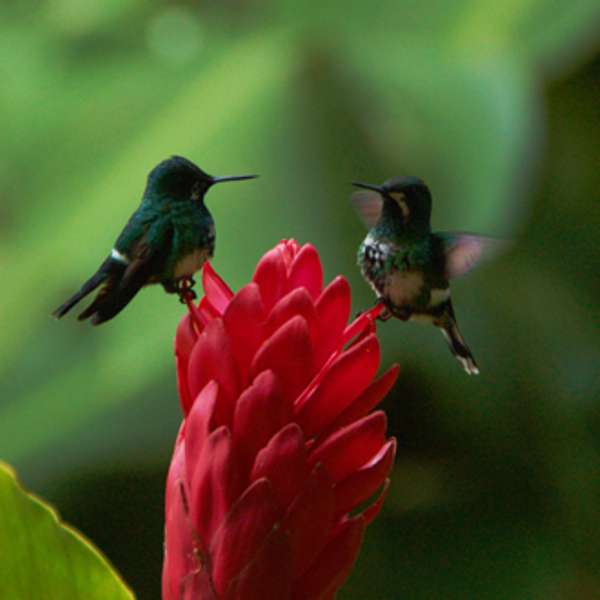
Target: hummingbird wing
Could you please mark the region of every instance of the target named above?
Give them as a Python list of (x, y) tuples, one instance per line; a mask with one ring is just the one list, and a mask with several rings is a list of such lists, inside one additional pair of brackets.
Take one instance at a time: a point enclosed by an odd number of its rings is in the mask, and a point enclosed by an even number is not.
[(445, 266), (447, 278), (452, 278), (461, 276), (467, 273), (476, 266), (499, 255), (510, 247), (510, 242), (500, 239), (459, 232), (438, 232), (433, 235), (442, 241), (446, 261)]
[(383, 201), (380, 195), (374, 191), (361, 190), (352, 194), (351, 201), (359, 216), (367, 228), (370, 229), (375, 226), (379, 219), (382, 211)]
[(97, 325), (111, 319), (127, 305), (144, 285), (153, 281), (153, 277), (161, 272), (167, 259), (173, 236), (173, 230), (170, 221), (158, 220), (154, 214), (141, 214), (137, 212), (132, 217), (116, 243), (112, 254), (117, 254), (121, 270), (113, 276), (107, 277), (93, 302), (78, 317), (79, 321), (90, 318), (92, 324)]
[[(149, 244), (145, 236), (133, 245), (127, 257), (129, 262), (119, 278), (109, 279), (99, 292), (93, 303), (80, 314), (78, 319), (83, 320), (90, 317), (92, 324), (98, 325), (116, 316), (133, 298), (144, 285), (151, 282), (153, 276), (162, 271), (166, 258), (163, 245), (158, 246), (163, 252), (157, 251), (157, 244)], [(167, 236), (172, 237), (172, 231), (170, 227), (162, 243), (168, 242)]]

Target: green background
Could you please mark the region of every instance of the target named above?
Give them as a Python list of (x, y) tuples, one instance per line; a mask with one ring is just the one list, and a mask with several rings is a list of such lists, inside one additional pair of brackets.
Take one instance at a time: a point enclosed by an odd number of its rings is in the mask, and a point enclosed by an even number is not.
[(141, 196), (146, 174), (155, 163), (174, 153), (185, 155), (213, 174), (262, 173), (257, 181), (218, 187), (207, 198), (218, 228), (215, 268), (235, 289), (248, 280), (259, 257), (283, 236), (311, 242), (320, 250), (328, 279), (342, 272), (351, 282), (357, 311), (373, 301), (354, 264), (355, 251), (364, 233), (348, 202), (351, 179), (379, 182), (392, 175), (415, 174), (428, 181), (434, 196), (433, 227), (473, 231), (515, 239), (513, 250), (453, 285), (457, 317), (483, 373), (470, 379), (459, 368), (435, 329), (396, 322), (380, 327), (385, 366), (398, 361), (403, 368), (396, 389), (384, 403), (400, 447), (390, 495), (381, 517), (370, 529), (357, 567), (341, 599), (589, 599), (600, 597), (600, 251), (599, 157), (600, 121), (600, 8), (596, 0), (382, 0), (378, 2), (230, 0), (196, 2), (9, 0), (0, 4), (0, 275), (0, 457), (14, 465), (27, 486), (53, 502), (63, 516), (97, 543), (141, 599), (159, 598), (163, 516), (163, 483), (179, 419), (171, 341), (183, 308), (158, 288), (145, 290), (120, 317), (96, 330), (69, 317), (57, 323), (48, 314), (98, 266)]

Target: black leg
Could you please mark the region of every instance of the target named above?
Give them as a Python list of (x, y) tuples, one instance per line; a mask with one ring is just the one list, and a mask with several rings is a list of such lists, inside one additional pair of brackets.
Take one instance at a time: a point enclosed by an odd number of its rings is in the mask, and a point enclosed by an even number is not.
[(413, 312), (410, 308), (406, 307), (392, 307), (388, 305), (385, 307), (390, 311), (391, 315), (403, 321), (407, 321), (412, 317)]
[(196, 292), (192, 288), (192, 286), (195, 285), (195, 280), (191, 277), (184, 277), (177, 281), (177, 292), (179, 295), (180, 302), (183, 304), (190, 300), (196, 300), (197, 296)]
[(409, 320), (412, 315), (412, 311), (410, 308), (401, 306), (394, 306), (390, 301), (380, 297), (379, 302), (384, 305), (384, 309), (379, 316), (378, 319), (384, 322), (388, 320), (393, 317), (403, 321)]
[(378, 317), (378, 320), (384, 322), (393, 317), (403, 321), (408, 321), (414, 312), (408, 307), (404, 306), (395, 306), (388, 300), (382, 297), (377, 300), (376, 304), (383, 304), (384, 308)]
[(163, 281), (162, 284), (163, 288), (167, 294), (178, 294), (180, 290), (179, 289), (177, 282), (171, 280), (169, 281)]

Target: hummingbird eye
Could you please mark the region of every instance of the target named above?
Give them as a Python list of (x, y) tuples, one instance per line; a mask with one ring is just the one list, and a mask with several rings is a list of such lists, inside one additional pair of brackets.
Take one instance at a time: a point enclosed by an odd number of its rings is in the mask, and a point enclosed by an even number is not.
[(407, 203), (405, 194), (401, 192), (392, 192), (388, 194), (397, 204), (401, 210), (403, 216), (405, 220), (410, 216), (410, 211)]
[(193, 184), (191, 190), (190, 196), (191, 200), (196, 201), (201, 197), (201, 184), (197, 179)]

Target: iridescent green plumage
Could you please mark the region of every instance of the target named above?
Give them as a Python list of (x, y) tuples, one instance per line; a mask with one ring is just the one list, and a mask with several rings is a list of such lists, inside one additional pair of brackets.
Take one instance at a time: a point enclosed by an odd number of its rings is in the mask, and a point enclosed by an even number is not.
[(433, 233), (430, 226), (431, 195), (427, 186), (419, 179), (412, 177), (395, 177), (378, 186), (370, 184), (354, 184), (370, 191), (356, 193), (352, 200), (370, 231), (360, 246), (357, 259), (362, 273), (375, 292), (379, 301), (386, 306), (381, 318), (385, 320), (393, 316), (403, 320), (417, 320), (432, 323), (440, 329), (448, 341), (451, 350), (468, 374), (478, 374), (478, 367), (458, 328), (450, 296), (449, 279), (468, 271), (487, 249), (498, 244), (495, 240), (461, 233)]
[(133, 214), (115, 243), (114, 248), (95, 274), (83, 285), (79, 291), (55, 311), (54, 315), (59, 319), (85, 296), (101, 285), (100, 291), (92, 303), (79, 316), (80, 320), (91, 318), (92, 324), (98, 324), (110, 319), (123, 309), (143, 286), (159, 282), (168, 293), (179, 293), (182, 281), (190, 278), (214, 252), (215, 232), (213, 218), (204, 203), (204, 195), (212, 185), (219, 182), (252, 178), (255, 176), (213, 177), (205, 173), (190, 161), (182, 157), (175, 156), (160, 163), (150, 172), (145, 190), (139, 207)]

